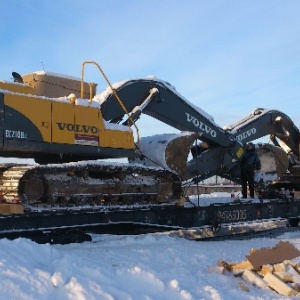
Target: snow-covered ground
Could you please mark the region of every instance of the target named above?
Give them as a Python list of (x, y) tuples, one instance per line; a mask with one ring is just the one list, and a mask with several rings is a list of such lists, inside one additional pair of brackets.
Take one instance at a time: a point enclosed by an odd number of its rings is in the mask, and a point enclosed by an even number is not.
[(14, 241), (0, 240), (0, 247), (1, 258), (0, 263), (0, 299), (7, 299), (122, 299), (146, 299), (215, 299), (290, 299), (278, 295), (274, 292), (250, 286), (250, 292), (242, 291), (239, 286), (241, 279), (233, 277), (230, 273), (223, 275), (213, 271), (218, 259), (223, 259), (231, 261), (242, 261), (251, 248), (257, 248), (275, 245), (280, 240), (289, 240), (300, 250), (300, 240), (299, 233), (292, 233), (283, 235), (277, 238), (265, 238), (237, 241), (219, 241), (199, 242), (187, 240), (159, 233), (136, 236), (120, 236), (104, 235), (94, 236), (94, 241), (81, 244), (61, 245), (40, 245), (25, 239), (19, 239)]
[(211, 299), (215, 300), (224, 299), (292, 299), (288, 297), (281, 296), (270, 290), (249, 286), (249, 292), (243, 291), (240, 287), (241, 280), (228, 273), (222, 275), (214, 270), (219, 259), (236, 262), (243, 261), (251, 248), (272, 247), (281, 240), (289, 241), (300, 250), (300, 232), (290, 232), (277, 237), (270, 237), (247, 240), (209, 241), (192, 241), (165, 233), (149, 234), (134, 236), (93, 235), (93, 241), (80, 244), (61, 245), (37, 244), (27, 239), (19, 239), (12, 241), (4, 239), (0, 240), (0, 299), (79, 299), (135, 300), (166, 299), (174, 300), (181, 299)]

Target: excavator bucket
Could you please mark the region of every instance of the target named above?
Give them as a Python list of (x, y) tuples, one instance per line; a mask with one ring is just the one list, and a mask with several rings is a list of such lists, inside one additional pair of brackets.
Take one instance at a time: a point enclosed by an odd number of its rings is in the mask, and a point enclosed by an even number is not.
[(262, 169), (261, 170), (261, 174), (262, 178), (265, 183), (270, 182), (277, 179), (281, 176), (287, 171), (289, 166), (289, 162), (288, 157), (286, 153), (282, 148), (269, 144), (257, 144), (256, 149), (260, 158), (261, 162)]
[(140, 141), (140, 146), (137, 152), (137, 157), (129, 159), (131, 163), (132, 162), (142, 164), (148, 166), (157, 166), (162, 167), (168, 170), (174, 171), (182, 178), (184, 178), (186, 171), (186, 165), (189, 153), (192, 145), (198, 137), (198, 133), (187, 132), (183, 132), (179, 134), (166, 134), (156, 135), (148, 137), (142, 138)]

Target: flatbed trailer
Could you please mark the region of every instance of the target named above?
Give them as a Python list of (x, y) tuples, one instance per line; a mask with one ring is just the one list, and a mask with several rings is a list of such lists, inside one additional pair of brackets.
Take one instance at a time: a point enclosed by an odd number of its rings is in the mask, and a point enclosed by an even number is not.
[(47, 211), (26, 212), (20, 215), (2, 215), (0, 218), (0, 237), (13, 239), (21, 237), (30, 238), (38, 242), (58, 243), (77, 242), (90, 240), (87, 234), (94, 233), (133, 234), (145, 232), (153, 232), (167, 230), (174, 230), (205, 227), (209, 226), (213, 232), (217, 232), (223, 225), (232, 223), (232, 224), (278, 218), (284, 218), (292, 226), (297, 226), (300, 219), (300, 200), (296, 199), (292, 201), (283, 199), (278, 199), (274, 200), (265, 200), (261, 202), (254, 203), (250, 201), (235, 201), (228, 203), (215, 203), (208, 206), (198, 206), (184, 207), (172, 205), (141, 206), (88, 208), (84, 210), (67, 210), (59, 211), (55, 210)]

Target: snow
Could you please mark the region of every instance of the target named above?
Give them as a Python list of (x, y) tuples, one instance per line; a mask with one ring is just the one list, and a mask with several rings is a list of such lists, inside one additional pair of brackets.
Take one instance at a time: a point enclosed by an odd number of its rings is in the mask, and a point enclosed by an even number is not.
[[(79, 98), (75, 100), (76, 105), (90, 107), (92, 107), (100, 109), (100, 107), (99, 103), (94, 101), (90, 101), (86, 99), (83, 99)], [(69, 98), (68, 101), (69, 102), (70, 102)], [(67, 96), (70, 97), (70, 96), (71, 95)]]
[(104, 120), (104, 123), (105, 129), (110, 130), (125, 131), (132, 132), (132, 131), (131, 127), (125, 125), (113, 123), (108, 122)]
[[(239, 201), (243, 202), (243, 200), (240, 199), (242, 195), (240, 191), (238, 192), (234, 192), (234, 191), (230, 193), (226, 192), (214, 192), (209, 194), (209, 198), (207, 194), (194, 195), (190, 196), (189, 197), (189, 201), (185, 203), (185, 207), (193, 206), (198, 205), (198, 200), (200, 205), (200, 206), (204, 207), (205, 206), (209, 206), (213, 204), (220, 204), (220, 203), (224, 204), (229, 203), (235, 201)], [(260, 200), (256, 197), (252, 199), (251, 198), (247, 198), (244, 202), (247, 202), (251, 201), (251, 203), (260, 203)]]
[(46, 75), (58, 78), (67, 79), (72, 80), (81, 81), (81, 78), (73, 76), (66, 75), (53, 72), (46, 71), (42, 70), (38, 71), (37, 71), (22, 75), (22, 76), (35, 75), (44, 76)]
[(163, 171), (164, 169), (158, 166), (148, 166), (146, 167), (140, 164), (136, 163), (131, 163), (129, 164), (125, 162), (113, 162), (105, 160), (85, 160), (87, 161), (83, 161), (73, 162), (61, 164), (35, 165), (39, 168), (47, 168), (51, 167), (59, 169), (60, 168), (64, 168), (69, 166), (72, 167), (79, 167), (77, 168), (88, 166), (99, 166), (108, 167), (112, 169), (116, 168), (120, 168), (124, 170), (126, 169), (129, 170), (150, 170), (148, 169), (155, 170), (159, 170)]
[(23, 83), (16, 82), (3, 80), (0, 80), (0, 83), (11, 85), (21, 86), (26, 87), (28, 87), (28, 85)]
[(234, 277), (230, 274), (222, 275), (215, 271), (218, 258), (230, 261), (242, 261), (251, 248), (272, 247), (280, 240), (290, 240), (296, 247), (300, 248), (300, 240), (297, 234), (287, 234), (274, 239), (266, 238), (238, 241), (220, 241), (198, 242), (175, 237), (160, 233), (135, 236), (120, 236), (104, 235), (94, 236), (94, 241), (81, 244), (59, 245), (39, 245), (29, 240), (19, 239), (13, 241), (1, 240), (0, 245), (1, 258), (0, 265), (0, 275), (1, 299), (127, 299), (211, 299), (215, 300), (224, 299), (290, 299), (278, 295), (271, 291), (250, 286), (250, 292), (243, 292), (239, 286), (241, 279)]
[[(40, 99), (48, 101), (52, 101), (66, 103), (70, 104), (70, 99), (69, 97), (73, 95), (71, 93), (69, 96), (65, 96), (56, 98), (52, 98), (44, 96), (35, 95), (31, 94), (27, 94), (12, 92), (8, 90), (2, 89), (0, 89), (0, 93), (7, 94), (12, 94), (24, 97)], [(92, 100), (93, 101), (89, 101), (88, 99), (77, 98), (75, 101), (76, 105), (80, 106), (91, 107), (97, 108), (100, 109), (100, 107), (99, 103)]]
[[(244, 240), (208, 241), (193, 241), (165, 232), (166, 233), (146, 234), (133, 236), (111, 235), (93, 235), (93, 241), (80, 244), (61, 245), (39, 244), (26, 239), (17, 239), (12, 241), (5, 239), (0, 239), (0, 277), (1, 299), (72, 299), (81, 300), (85, 299), (124, 300), (177, 299), (188, 300), (195, 299), (214, 300), (237, 299), (244, 300), (292, 299), (288, 297), (281, 296), (270, 290), (248, 285), (249, 292), (241, 290), (240, 285), (242, 279), (235, 277), (230, 273), (220, 274), (216, 268), (218, 259), (235, 262), (243, 261), (251, 248), (273, 247), (281, 240), (288, 241), (300, 250), (300, 238), (298, 232), (291, 232), (275, 237), (269, 237)], [(217, 194), (205, 196), (206, 198), (217, 197)], [(228, 195), (220, 194), (220, 199)], [(300, 258), (296, 258), (295, 261), (299, 262)]]

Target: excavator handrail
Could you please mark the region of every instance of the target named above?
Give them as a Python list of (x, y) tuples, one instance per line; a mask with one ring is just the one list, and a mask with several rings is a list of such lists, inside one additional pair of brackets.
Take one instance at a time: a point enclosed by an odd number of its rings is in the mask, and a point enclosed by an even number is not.
[(139, 130), (136, 124), (129, 113), (125, 106), (123, 102), (120, 98), (116, 90), (115, 90), (102, 69), (99, 64), (94, 61), (85, 61), (82, 63), (82, 67), (81, 86), (81, 98), (83, 98), (84, 92), (84, 68), (86, 64), (94, 64), (98, 69), (102, 75), (109, 86), (111, 90), (116, 98), (119, 104), (128, 117), (128, 118), (134, 127), (135, 127), (137, 136), (137, 144), (139, 145), (140, 138), (139, 131)]

